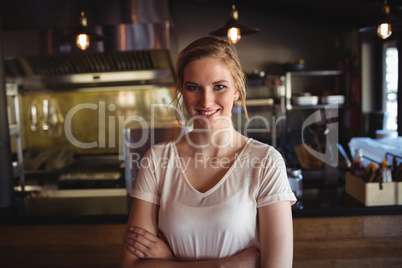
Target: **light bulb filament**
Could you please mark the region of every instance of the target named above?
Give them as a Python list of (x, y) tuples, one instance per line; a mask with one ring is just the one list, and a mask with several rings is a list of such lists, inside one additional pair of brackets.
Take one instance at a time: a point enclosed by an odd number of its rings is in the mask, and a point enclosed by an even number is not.
[(82, 50), (84, 50), (88, 48), (90, 44), (89, 36), (85, 34), (80, 34), (76, 36), (78, 37), (77, 38), (76, 43), (78, 47)]
[(228, 30), (228, 38), (233, 44), (237, 43), (240, 39), (241, 37), (240, 30), (237, 28), (233, 27)]
[(378, 26), (377, 33), (382, 39), (386, 39), (387, 38), (392, 34), (391, 25), (392, 24), (387, 23), (383, 23)]

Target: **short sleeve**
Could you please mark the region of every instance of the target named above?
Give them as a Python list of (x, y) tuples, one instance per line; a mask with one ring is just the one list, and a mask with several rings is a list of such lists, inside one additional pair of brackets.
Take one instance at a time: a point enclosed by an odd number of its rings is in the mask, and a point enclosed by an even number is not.
[(285, 163), (282, 156), (278, 151), (271, 147), (268, 151), (262, 163), (260, 172), (259, 177), (259, 191), (257, 199), (257, 207), (260, 207), (281, 201), (290, 201), (293, 205), (297, 199), (292, 191), (288, 180)]
[(132, 197), (136, 198), (153, 203), (154, 204), (159, 205), (160, 201), (160, 197), (159, 193), (158, 184), (155, 167), (154, 158), (155, 158), (152, 149), (149, 149), (142, 159), (140, 163), (140, 167), (136, 181), (135, 186), (130, 195)]

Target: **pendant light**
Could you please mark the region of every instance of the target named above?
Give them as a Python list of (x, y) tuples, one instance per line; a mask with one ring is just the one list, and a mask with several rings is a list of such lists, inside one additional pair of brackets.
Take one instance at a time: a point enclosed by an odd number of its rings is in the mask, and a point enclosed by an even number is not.
[(80, 26), (82, 30), (81, 33), (78, 33), (76, 39), (76, 45), (82, 50), (86, 50), (89, 46), (90, 42), (89, 35), (86, 34), (84, 30), (87, 26), (87, 18), (84, 13), (85, 12), (81, 12), (80, 22)]
[(80, 20), (80, 24), (76, 31), (74, 33), (67, 35), (62, 38), (62, 41), (67, 42), (75, 42), (78, 48), (82, 49), (80, 50), (85, 50), (90, 46), (91, 42), (106, 41), (108, 38), (102, 35), (89, 31), (87, 26), (88, 26), (87, 18), (84, 13), (85, 12), (81, 12)]
[(387, 3), (387, 0), (384, 0), (384, 4), (382, 8), (382, 16), (379, 26), (378, 24), (377, 32), (378, 36), (382, 38), (383, 39), (387, 39), (392, 34), (392, 30), (391, 26), (392, 18), (390, 14), (390, 7)]
[(216, 30), (211, 32), (210, 35), (221, 36), (227, 36), (230, 42), (234, 43), (233, 44), (237, 43), (240, 39), (242, 35), (246, 35), (256, 33), (260, 31), (260, 29), (256, 28), (249, 27), (241, 23), (238, 18), (238, 12), (235, 6), (236, 5), (232, 5), (232, 9), (231, 14), (229, 19), (224, 26)]

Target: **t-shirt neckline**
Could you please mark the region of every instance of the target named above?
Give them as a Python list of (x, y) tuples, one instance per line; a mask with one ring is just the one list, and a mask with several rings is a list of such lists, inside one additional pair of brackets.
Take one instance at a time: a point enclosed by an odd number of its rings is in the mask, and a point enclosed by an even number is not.
[(226, 172), (222, 178), (211, 188), (205, 192), (201, 192), (194, 187), (190, 182), (184, 169), (181, 162), (180, 157), (177, 150), (176, 143), (173, 144), (174, 152), (176, 161), (178, 161), (178, 166), (183, 179), (190, 189), (198, 195), (200, 195), (204, 197), (212, 193), (213, 192), (223, 184), (227, 179), (227, 178), (238, 163), (243, 157), (243, 155), (249, 145), (253, 139), (252, 138), (248, 138), (246, 142), (240, 152), (238, 156), (230, 167)]

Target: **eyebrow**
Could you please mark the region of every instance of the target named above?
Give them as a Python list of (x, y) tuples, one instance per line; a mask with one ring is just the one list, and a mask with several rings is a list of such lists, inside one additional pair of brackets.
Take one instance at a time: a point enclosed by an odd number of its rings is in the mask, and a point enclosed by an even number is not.
[(185, 81), (184, 83), (185, 85), (189, 84), (194, 85), (199, 85), (197, 83), (189, 81)]
[(212, 84), (219, 84), (224, 83), (228, 83), (228, 81), (226, 80), (218, 80), (220, 81), (216, 81)]
[[(214, 86), (215, 84), (228, 83), (228, 81), (226, 80), (220, 80), (213, 82)], [(184, 83), (185, 85), (189, 84), (194, 85), (198, 85), (197, 83), (189, 81), (185, 81)]]

